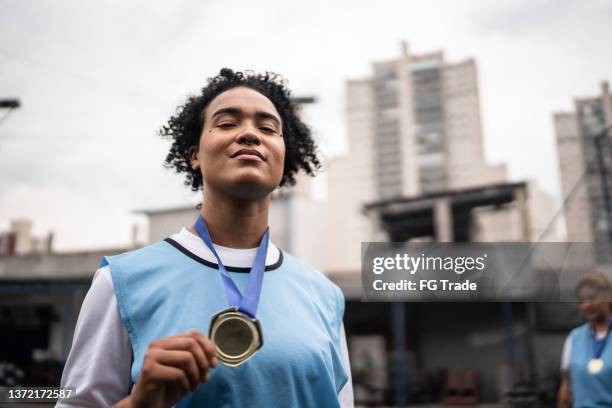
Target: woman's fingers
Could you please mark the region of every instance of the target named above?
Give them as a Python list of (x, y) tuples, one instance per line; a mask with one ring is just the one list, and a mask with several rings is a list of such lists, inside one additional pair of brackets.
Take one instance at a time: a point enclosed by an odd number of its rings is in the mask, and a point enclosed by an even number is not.
[(194, 390), (197, 386), (203, 377), (201, 371), (196, 362), (196, 358), (192, 352), (183, 350), (170, 350), (158, 349), (155, 351), (156, 355), (156, 362), (164, 366), (168, 366), (180, 369), (185, 373), (189, 383), (189, 390)]
[(211, 367), (216, 367), (218, 363), (216, 355), (216, 349), (214, 343), (208, 337), (203, 335), (202, 333), (197, 331), (193, 331), (188, 334), (197, 340), (206, 354), (210, 363)]
[(194, 331), (152, 341), (145, 355), (139, 379), (130, 397), (130, 402), (135, 408), (156, 407), (160, 404), (170, 407), (190, 392), (196, 389), (200, 381), (209, 381), (210, 376), (209, 369), (217, 365), (214, 343), (200, 332)]
[(190, 382), (186, 374), (182, 369), (170, 366), (160, 364), (156, 364), (151, 373), (150, 379), (154, 382), (164, 384), (165, 392), (172, 391), (167, 387), (173, 388), (181, 395), (186, 395), (191, 391)]
[(150, 346), (151, 350), (155, 349), (170, 350), (181, 350), (190, 352), (192, 354), (199, 371), (199, 377), (204, 381), (209, 381), (209, 375), (208, 371), (210, 367), (216, 367), (217, 363), (216, 353), (214, 345), (209, 339), (200, 332), (194, 331), (175, 336), (168, 337), (158, 340), (152, 342)]

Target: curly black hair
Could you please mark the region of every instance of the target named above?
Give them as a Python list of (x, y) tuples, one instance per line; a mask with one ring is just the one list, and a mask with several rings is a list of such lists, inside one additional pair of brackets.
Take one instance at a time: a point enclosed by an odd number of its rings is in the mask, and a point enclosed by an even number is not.
[(283, 125), (282, 131), (285, 147), (284, 173), (279, 186), (290, 186), (295, 184), (295, 174), (301, 169), (310, 176), (314, 176), (316, 171), (320, 169), (321, 165), (310, 129), (302, 122), (297, 113), (298, 106), (291, 96), (291, 92), (286, 86), (286, 82), (280, 75), (273, 73), (257, 74), (249, 71), (237, 72), (224, 67), (217, 76), (208, 79), (208, 83), (197, 96), (189, 96), (185, 104), (178, 107), (176, 112), (160, 130), (159, 135), (173, 140), (163, 166), (174, 170), (177, 174), (185, 173), (185, 185), (196, 191), (202, 188), (203, 183), (201, 171), (192, 169), (190, 162), (190, 149), (198, 146), (204, 123), (204, 111), (214, 98), (227, 90), (241, 86), (253, 89), (267, 97), (274, 105), (281, 117)]

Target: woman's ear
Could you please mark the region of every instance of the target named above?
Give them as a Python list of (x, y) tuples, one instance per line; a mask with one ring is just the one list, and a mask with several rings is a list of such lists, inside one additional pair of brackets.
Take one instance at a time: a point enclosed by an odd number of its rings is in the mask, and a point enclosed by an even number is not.
[(194, 171), (200, 168), (200, 164), (197, 156), (198, 152), (198, 147), (194, 146), (193, 146), (188, 149), (191, 167)]

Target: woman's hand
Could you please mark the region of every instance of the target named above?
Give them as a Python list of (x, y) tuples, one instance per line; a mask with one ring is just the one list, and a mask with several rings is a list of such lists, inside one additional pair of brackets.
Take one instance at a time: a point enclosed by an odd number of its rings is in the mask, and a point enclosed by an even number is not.
[(190, 392), (195, 390), (201, 381), (208, 382), (210, 377), (209, 370), (217, 366), (217, 361), (214, 343), (200, 332), (194, 331), (153, 341), (146, 352), (140, 376), (132, 391), (131, 395), (114, 405), (115, 408), (168, 408), (172, 406)]

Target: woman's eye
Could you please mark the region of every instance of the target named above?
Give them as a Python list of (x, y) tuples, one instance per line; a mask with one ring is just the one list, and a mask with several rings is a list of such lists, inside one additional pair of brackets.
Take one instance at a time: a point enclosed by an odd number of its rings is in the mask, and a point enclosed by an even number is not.
[(272, 128), (268, 127), (260, 127), (260, 131), (261, 130), (267, 133), (272, 133), (276, 132), (276, 130)]
[(235, 126), (235, 124), (230, 122), (225, 122), (227, 123), (222, 123), (217, 126), (220, 128), (229, 128)]

